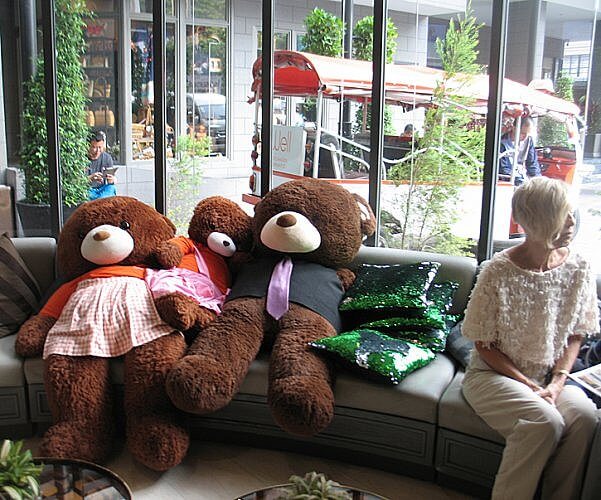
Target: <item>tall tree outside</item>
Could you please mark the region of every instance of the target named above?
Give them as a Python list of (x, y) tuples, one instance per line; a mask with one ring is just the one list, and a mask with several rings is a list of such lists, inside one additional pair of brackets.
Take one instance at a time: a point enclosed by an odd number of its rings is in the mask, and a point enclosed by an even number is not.
[(478, 34), (480, 26), (469, 3), (463, 16), (451, 20), (444, 39), (438, 39), (436, 45), (444, 69), (444, 77), (434, 90), (433, 101), (425, 116), (424, 135), (419, 142), (419, 152), (391, 169), (389, 178), (398, 181), (405, 189), (399, 189), (393, 212), (382, 215), (388, 230), (389, 244), (408, 249), (434, 251), (452, 254), (466, 254), (470, 241), (454, 235), (451, 229), (460, 216), (458, 211), (460, 190), (467, 182), (480, 179), (484, 147), (484, 127), (475, 120), (473, 114), (466, 108), (471, 104), (470, 100), (449, 93), (445, 90), (450, 79), (460, 84), (483, 69), (476, 63), (477, 57)]

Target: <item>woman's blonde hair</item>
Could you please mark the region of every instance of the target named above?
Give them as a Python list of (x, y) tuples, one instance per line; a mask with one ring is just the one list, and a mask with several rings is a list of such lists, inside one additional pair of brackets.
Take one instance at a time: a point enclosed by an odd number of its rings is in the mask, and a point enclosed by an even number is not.
[(554, 240), (559, 236), (571, 209), (568, 194), (568, 186), (562, 181), (541, 176), (527, 181), (516, 189), (512, 199), (512, 214), (515, 221), (523, 227), (529, 237), (538, 241), (543, 241), (550, 249)]

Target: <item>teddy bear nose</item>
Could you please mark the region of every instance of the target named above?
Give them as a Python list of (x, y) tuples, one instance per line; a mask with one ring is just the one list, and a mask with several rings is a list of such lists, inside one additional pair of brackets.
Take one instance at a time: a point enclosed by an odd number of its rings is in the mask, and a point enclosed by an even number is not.
[(293, 214), (284, 214), (279, 217), (278, 218), (276, 222), (278, 226), (283, 227), (290, 227), (295, 225), (297, 221)]
[(223, 241), (223, 246), (228, 247), (230, 246), (230, 242), (228, 241)]
[(110, 237), (110, 233), (107, 231), (102, 230), (100, 231), (99, 231), (93, 235), (93, 239), (96, 241), (102, 241), (107, 239)]

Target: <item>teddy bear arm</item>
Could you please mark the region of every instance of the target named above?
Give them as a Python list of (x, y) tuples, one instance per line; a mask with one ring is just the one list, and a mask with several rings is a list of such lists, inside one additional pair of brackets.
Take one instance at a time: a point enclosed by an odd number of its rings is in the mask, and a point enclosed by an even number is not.
[(345, 291), (349, 289), (355, 280), (355, 275), (350, 269), (344, 268), (339, 268), (336, 272)]
[(184, 253), (180, 246), (170, 241), (160, 243), (154, 254), (158, 266), (163, 269), (169, 269), (178, 265), (183, 257)]
[(27, 320), (21, 327), (18, 332), (15, 342), (15, 350), (17, 354), (23, 357), (33, 357), (40, 356), (43, 351), (45, 341), (48, 333), (56, 321), (56, 319), (48, 316), (40, 315), (35, 315)]

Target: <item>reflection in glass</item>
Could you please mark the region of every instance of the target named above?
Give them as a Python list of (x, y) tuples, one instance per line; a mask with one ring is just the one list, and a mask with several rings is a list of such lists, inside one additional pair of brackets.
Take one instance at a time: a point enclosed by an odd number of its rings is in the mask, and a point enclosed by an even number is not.
[[(130, 44), (131, 55), (132, 113), (132, 156), (134, 160), (149, 160), (154, 158), (154, 116), (153, 43), (152, 22), (132, 20)], [(166, 57), (167, 75), (168, 75), (166, 93), (167, 122), (166, 126), (168, 155), (170, 150), (173, 146), (174, 137), (173, 128), (175, 117), (175, 40), (174, 33), (175, 29), (173, 23), (167, 23)]]
[(227, 16), (227, 4), (226, 0), (185, 0), (186, 6), (185, 10), (187, 17), (191, 18), (200, 19), (225, 20)]
[(208, 138), (208, 154), (226, 155), (226, 122), (227, 118), (226, 99), (226, 86), (227, 44), (225, 28), (199, 25), (188, 25), (186, 29), (186, 85), (187, 135), (197, 139)]
[(86, 20), (85, 36), (86, 40), (86, 52), (82, 62), (84, 70), (84, 85), (89, 101), (85, 109), (87, 125), (95, 131), (103, 131), (106, 137), (106, 146), (108, 153), (112, 156), (114, 161), (121, 161), (121, 153), (119, 141), (120, 135), (119, 96), (119, 87), (120, 67), (118, 55), (119, 42), (118, 17), (118, 12), (113, 12), (113, 0), (94, 1), (94, 7), (98, 10), (92, 11), (92, 16)]
[[(130, 0), (130, 8), (132, 13), (142, 13), (153, 14), (153, 0)], [(165, 5), (166, 3), (166, 14), (173, 16), (174, 14), (174, 4), (173, 0), (166, 0)]]

